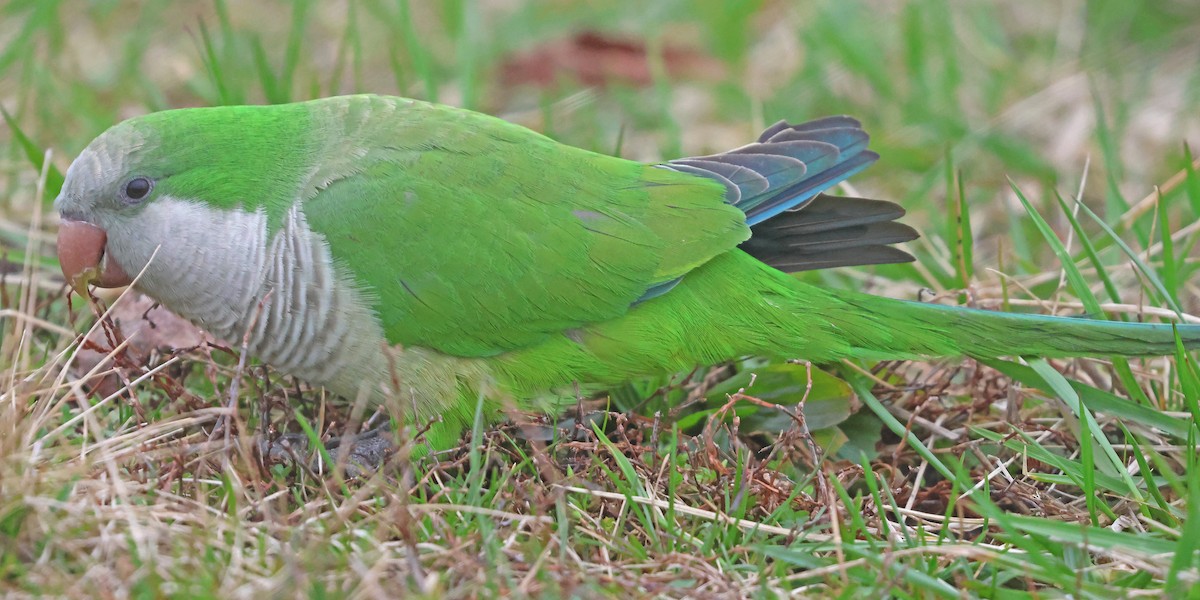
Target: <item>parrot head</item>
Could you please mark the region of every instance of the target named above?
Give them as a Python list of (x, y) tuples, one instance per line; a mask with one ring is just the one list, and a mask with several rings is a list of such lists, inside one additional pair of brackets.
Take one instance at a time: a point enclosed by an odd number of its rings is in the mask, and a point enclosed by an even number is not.
[(57, 242), (60, 264), (69, 283), (80, 291), (90, 283), (103, 287), (125, 287), (141, 272), (137, 287), (159, 299), (202, 293), (205, 288), (228, 283), (222, 269), (237, 268), (237, 253), (247, 248), (246, 241), (263, 242), (265, 213), (286, 211), (294, 202), (307, 165), (299, 159), (311, 159), (299, 132), (306, 124), (303, 113), (285, 110), (265, 111), (247, 106), (243, 111), (230, 112), (207, 108), (164, 111), (130, 119), (111, 127), (85, 148), (67, 170), (64, 186), (53, 204), (62, 219)]
[(71, 164), (54, 205), (61, 219), (56, 248), (63, 273), (73, 288), (85, 294), (87, 286), (118, 287), (129, 285), (223, 340), (244, 340), (250, 353), (280, 368), (353, 397), (362, 381), (380, 381), (387, 366), (381, 354), (383, 333), (367, 297), (335, 263), (324, 237), (309, 226), (299, 201), (315, 194), (326, 174), (316, 167), (324, 163), (312, 139), (308, 107), (300, 104), (269, 107), (196, 108), (152, 113), (117, 124), (90, 143)]

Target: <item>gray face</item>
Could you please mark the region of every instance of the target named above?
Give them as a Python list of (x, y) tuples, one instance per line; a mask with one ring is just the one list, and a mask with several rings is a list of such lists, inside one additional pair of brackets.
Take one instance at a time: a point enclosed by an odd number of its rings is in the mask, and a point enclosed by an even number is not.
[(265, 222), (261, 215), (235, 210), (219, 210), (197, 199), (176, 198), (156, 188), (156, 180), (147, 174), (166, 172), (146, 162), (154, 160), (144, 136), (127, 123), (116, 126), (92, 142), (69, 167), (63, 189), (54, 204), (62, 219), (59, 235), (59, 253), (65, 276), (78, 284), (81, 278), (106, 288), (129, 285), (136, 276), (139, 289), (182, 314), (221, 334), (241, 315), (240, 307), (229, 307), (229, 293), (240, 292), (243, 305), (258, 287), (252, 280), (262, 275), (253, 260), (265, 246)]
[[(93, 141), (68, 168), (63, 187), (54, 204), (62, 219), (58, 240), (59, 258), (66, 278), (77, 286), (89, 280), (103, 287), (117, 287), (130, 283), (130, 272), (139, 272), (146, 263), (138, 259), (142, 253), (122, 251), (132, 238), (134, 217), (153, 196), (153, 180), (130, 172), (127, 152), (119, 150), (128, 147), (141, 148), (142, 144), (135, 131), (128, 127), (117, 126)], [(123, 139), (135, 142), (131, 147), (122, 143)], [(155, 240), (143, 239), (149, 244)]]

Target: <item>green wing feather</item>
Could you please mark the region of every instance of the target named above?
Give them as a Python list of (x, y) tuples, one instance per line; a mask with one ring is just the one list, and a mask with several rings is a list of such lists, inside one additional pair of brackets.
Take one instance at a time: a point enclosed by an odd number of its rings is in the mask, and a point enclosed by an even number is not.
[(303, 203), (309, 225), (326, 237), (334, 258), (372, 294), (386, 335), (391, 343), (431, 348), (455, 356), (482, 357), (532, 345), (551, 335), (622, 316), (645, 294), (738, 245), (751, 235), (742, 212), (724, 201), (725, 187), (715, 181), (569, 147), (510, 123), (483, 115), (400, 99), (359, 96), (313, 105), (315, 126), (331, 142), (315, 194)]

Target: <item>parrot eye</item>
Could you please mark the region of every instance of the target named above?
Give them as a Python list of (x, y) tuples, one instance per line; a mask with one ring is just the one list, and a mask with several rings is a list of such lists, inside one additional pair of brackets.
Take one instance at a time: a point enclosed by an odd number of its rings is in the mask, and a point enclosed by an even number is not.
[(131, 202), (135, 202), (144, 198), (149, 194), (153, 187), (153, 182), (149, 179), (145, 177), (137, 177), (127, 182), (124, 188), (124, 195), (127, 200)]

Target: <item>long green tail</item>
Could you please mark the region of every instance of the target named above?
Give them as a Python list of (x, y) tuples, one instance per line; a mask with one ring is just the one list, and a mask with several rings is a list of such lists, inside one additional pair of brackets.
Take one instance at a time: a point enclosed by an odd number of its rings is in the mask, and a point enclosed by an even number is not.
[(1200, 348), (1200, 325), (1148, 324), (1068, 317), (1011, 313), (896, 300), (858, 294), (836, 295), (869, 314), (884, 315), (895, 331), (880, 348), (864, 348), (870, 355), (872, 350), (922, 355), (949, 355), (962, 354), (980, 357), (1021, 356), (1063, 357), (1112, 355), (1135, 356), (1170, 355), (1176, 352), (1176, 333), (1187, 349)]
[(819, 364), (845, 358), (896, 359), (967, 355), (979, 357), (1026, 356), (1058, 357), (1119, 355), (1138, 356), (1174, 354), (1176, 329), (1188, 349), (1200, 348), (1200, 325), (1144, 324), (997, 312), (904, 301), (807, 285), (738, 251), (732, 251), (697, 269), (667, 294), (637, 306), (624, 317), (571, 330), (535, 346), (501, 355), (490, 364), (517, 393), (527, 394), (572, 384), (612, 384), (643, 376), (682, 371), (743, 356), (762, 355), (810, 360)]

